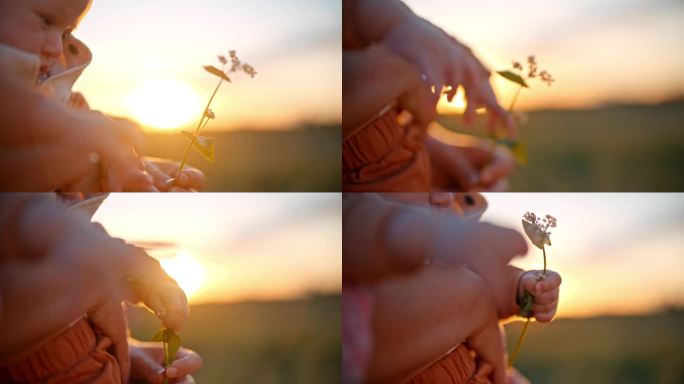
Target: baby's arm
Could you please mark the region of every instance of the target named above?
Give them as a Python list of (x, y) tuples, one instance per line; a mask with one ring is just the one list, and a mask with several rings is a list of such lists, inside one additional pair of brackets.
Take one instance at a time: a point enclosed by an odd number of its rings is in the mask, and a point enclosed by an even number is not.
[(113, 261), (116, 252), (93, 253), (92, 249), (100, 249), (108, 241), (101, 237), (87, 219), (66, 210), (53, 194), (1, 194), (0, 199), (0, 269), (0, 329), (3, 341), (0, 345), (0, 358), (9, 356), (44, 339), (83, 314), (105, 302), (108, 297), (116, 297), (118, 273), (117, 265)]
[[(430, 261), (443, 264), (465, 266), (478, 273), (482, 270), (492, 271), (491, 278), (504, 272), (503, 268), (515, 256), (527, 252), (527, 244), (518, 232), (486, 223), (472, 223), (463, 221), (455, 215), (450, 213), (440, 214), (429, 209), (403, 204), (384, 198), (382, 194), (365, 194), (344, 194), (343, 199), (343, 272), (345, 277), (363, 280), (373, 280), (388, 274), (411, 271)], [(494, 268), (489, 268), (489, 264), (493, 264)], [(426, 201), (429, 195), (425, 194)]]
[(433, 119), (435, 112), (436, 98), (429, 92), (429, 88), (424, 84), (417, 67), (405, 59), (382, 47), (375, 45), (365, 49), (348, 51), (343, 56), (343, 75), (345, 80), (343, 90), (343, 101), (345, 112), (343, 123), (343, 136), (347, 137), (354, 129), (376, 117), (382, 109), (397, 100), (400, 107), (411, 112), (419, 124), (425, 124)]
[[(92, 170), (94, 154), (111, 163), (130, 164), (130, 168), (142, 172), (142, 164), (131, 155), (132, 148), (139, 145), (141, 138), (136, 131), (129, 123), (114, 121), (94, 112), (77, 112), (71, 111), (20, 83), (7, 74), (0, 73), (0, 126), (4, 127), (0, 132), (0, 171), (3, 176), (0, 182), (0, 190), (23, 191), (51, 191), (76, 182)], [(121, 185), (115, 185), (114, 189), (120, 189)]]
[(381, 40), (388, 32), (406, 18), (411, 17), (416, 17), (414, 13), (404, 4), (400, 1), (396, 0), (345, 0), (343, 3), (343, 49), (352, 49), (364, 47), (375, 41)]
[(478, 354), (478, 359), (493, 366), (495, 382), (502, 383), (505, 374), (503, 341), (500, 334), (495, 306), (488, 289), (481, 277), (466, 268), (455, 266), (440, 267), (427, 266), (418, 272), (385, 280), (376, 285), (374, 290), (375, 304), (373, 316), (374, 351), (368, 374), (368, 382), (400, 382), (445, 356), (448, 351), (460, 343), (465, 342)]

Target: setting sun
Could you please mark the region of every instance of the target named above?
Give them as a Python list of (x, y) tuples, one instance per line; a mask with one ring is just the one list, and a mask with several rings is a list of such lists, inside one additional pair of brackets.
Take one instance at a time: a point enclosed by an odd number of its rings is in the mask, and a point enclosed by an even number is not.
[(160, 262), (164, 270), (178, 283), (185, 293), (190, 300), (199, 290), (203, 286), (205, 279), (205, 273), (203, 268), (197, 259), (186, 253), (182, 252), (173, 257), (160, 259)]
[(132, 116), (145, 126), (161, 129), (174, 129), (179, 128), (191, 122), (191, 120), (200, 115), (202, 108), (200, 99), (196, 92), (188, 85), (179, 81), (167, 79), (146, 80), (140, 87), (133, 91), (127, 99), (127, 105)]

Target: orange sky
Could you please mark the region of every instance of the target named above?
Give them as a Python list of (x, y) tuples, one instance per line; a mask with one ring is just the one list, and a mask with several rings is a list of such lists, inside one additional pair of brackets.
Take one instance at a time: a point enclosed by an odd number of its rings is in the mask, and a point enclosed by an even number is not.
[[(533, 82), (532, 89), (524, 89), (515, 108), (530, 109), (549, 107), (572, 108), (589, 107), (608, 102), (639, 102), (652, 103), (684, 95), (684, 2), (677, 0), (578, 0), (565, 2), (536, 0), (471, 2), (444, 0), (405, 0), (407, 4), (418, 14), (428, 19), (468, 44), (492, 70), (510, 69), (512, 59), (523, 61), (528, 54), (535, 54), (542, 69), (547, 69), (557, 80), (551, 87)], [(501, 78), (494, 80), (494, 87), (504, 105), (511, 101), (515, 88)], [(442, 112), (449, 110), (442, 105)]]
[[(341, 122), (341, 5), (340, 1), (296, 0), (286, 2), (274, 0), (237, 1), (233, 0), (200, 0), (191, 2), (178, 0), (119, 0), (115, 2), (95, 0), (90, 11), (74, 34), (90, 46), (94, 54), (93, 62), (76, 85), (75, 89), (84, 92), (93, 108), (112, 114), (140, 118), (141, 114), (171, 117), (173, 121), (195, 125), (218, 79), (202, 70), (203, 65), (219, 65), (215, 56), (234, 48), (243, 60), (255, 67), (259, 73), (254, 80), (237, 74), (233, 83), (222, 87), (213, 106), (217, 118), (207, 129), (264, 128), (285, 128), (301, 125), (301, 121), (316, 122)], [(149, 84), (168, 84), (169, 80), (182, 86), (161, 87), (150, 95)]]
[(108, 197), (93, 218), (103, 224), (111, 235), (123, 238), (130, 242), (150, 241), (167, 244), (150, 251), (151, 255), (159, 258), (169, 273), (187, 290), (191, 303), (235, 301), (249, 299), (280, 299), (296, 297), (309, 292), (340, 292), (342, 263), (341, 226), (341, 194), (301, 194), (239, 193), (221, 194), (204, 193), (200, 194), (113, 194)]

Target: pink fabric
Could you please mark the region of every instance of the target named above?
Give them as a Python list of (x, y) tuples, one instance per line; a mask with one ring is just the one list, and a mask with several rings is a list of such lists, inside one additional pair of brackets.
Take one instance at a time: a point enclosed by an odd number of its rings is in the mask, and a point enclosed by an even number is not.
[(342, 384), (363, 383), (373, 348), (371, 329), (371, 320), (373, 308), (372, 294), (367, 288), (344, 282), (342, 299)]

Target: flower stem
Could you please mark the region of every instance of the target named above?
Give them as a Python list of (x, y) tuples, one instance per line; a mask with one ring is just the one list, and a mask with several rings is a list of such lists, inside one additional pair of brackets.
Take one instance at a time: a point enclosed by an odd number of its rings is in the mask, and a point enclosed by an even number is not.
[[(493, 160), (496, 149), (498, 145), (498, 138), (496, 134), (491, 134), (490, 136), (492, 140), (492, 144), (488, 154), (488, 158), (486, 164), (489, 164)], [(523, 87), (519, 86), (516, 92), (512, 101), (507, 110), (508, 113), (511, 113)]]
[(507, 111), (510, 113), (512, 111), (517, 100), (523, 87), (520, 85), (517, 90), (511, 103)]
[(543, 254), (543, 258), (544, 264), (543, 272), (542, 276), (544, 276), (546, 275), (547, 267), (547, 260), (546, 256), (545, 247), (542, 247)]
[[(162, 341), (163, 346), (164, 358), (164, 368), (167, 368), (170, 364), (170, 359), (168, 345), (168, 335), (167, 330), (165, 326), (162, 326), (163, 338), (163, 343)], [(165, 384), (168, 382), (166, 378), (166, 374), (165, 372), (164, 383)]]
[[(221, 78), (215, 89), (212, 94), (204, 110), (201, 118), (193, 134), (193, 137), (196, 137), (204, 126), (206, 126), (206, 122), (203, 126), (202, 124), (206, 117), (208, 123), (207, 111), (208, 113), (209, 108), (223, 81), (223, 78)], [(182, 160), (177, 172), (176, 176), (182, 171), (186, 163), (189, 152), (192, 146), (193, 141), (191, 140), (186, 147)]]
[(516, 345), (510, 357), (508, 366), (513, 368), (514, 363), (521, 348), (522, 344), (524, 340), (530, 323), (531, 317), (528, 317), (523, 327), (523, 330), (516, 343)]

